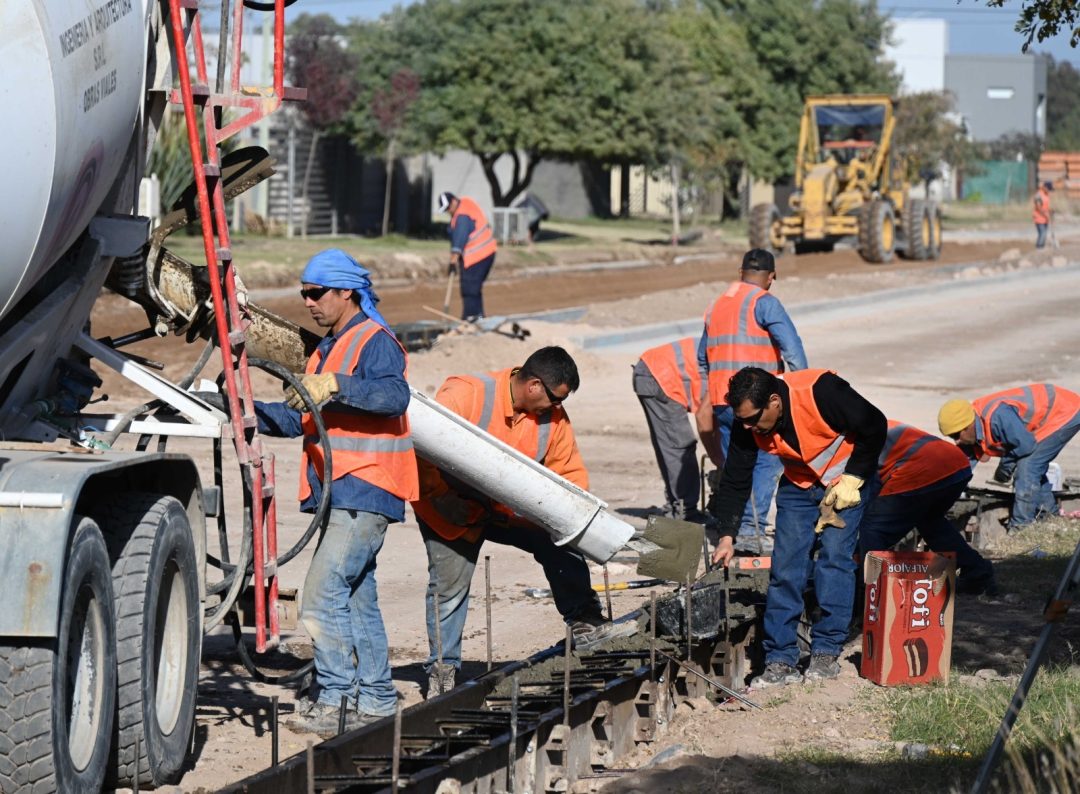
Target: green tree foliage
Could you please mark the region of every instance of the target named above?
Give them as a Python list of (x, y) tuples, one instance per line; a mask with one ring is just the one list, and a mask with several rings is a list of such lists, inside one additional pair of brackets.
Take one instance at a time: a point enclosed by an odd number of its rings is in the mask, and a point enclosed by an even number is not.
[[(1021, 51), (1027, 52), (1033, 41), (1042, 42), (1064, 31), (1069, 33), (1071, 46), (1075, 48), (1080, 40), (1080, 4), (1075, 0), (1023, 0), (1015, 27), (1016, 31), (1025, 38)], [(986, 0), (987, 7), (1003, 8), (1008, 0)]]
[(1051, 58), (1047, 74), (1046, 148), (1052, 150), (1080, 151), (1080, 72), (1067, 61), (1057, 62)]
[(923, 92), (905, 96), (896, 103), (896, 123), (893, 139), (893, 152), (906, 164), (908, 179), (922, 178), (925, 174), (936, 171), (942, 161), (957, 169), (964, 169), (982, 156), (981, 148), (967, 138), (966, 130), (954, 117), (954, 97), (946, 92)]

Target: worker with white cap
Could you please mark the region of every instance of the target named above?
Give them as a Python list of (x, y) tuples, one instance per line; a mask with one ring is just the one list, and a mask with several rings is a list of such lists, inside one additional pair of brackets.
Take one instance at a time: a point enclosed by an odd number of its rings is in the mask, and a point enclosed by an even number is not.
[(1057, 514), (1057, 506), (1047, 474), (1050, 463), (1080, 429), (1080, 394), (1046, 383), (1035, 383), (986, 395), (975, 400), (950, 399), (939, 410), (939, 428), (942, 434), (951, 438), (974, 460), (988, 460), (990, 456), (1002, 458), (993, 476), (994, 481), (1005, 484), (1014, 479), (1015, 499), (1009, 523), (1009, 529), (1022, 528), (1044, 515)]
[(450, 273), (457, 273), (460, 278), (460, 289), (463, 305), (462, 318), (471, 321), (484, 317), (482, 286), (494, 264), (497, 246), (493, 231), (483, 211), (473, 199), (464, 196), (459, 197), (450, 192), (441, 192), (438, 198), (438, 211), (451, 214), (449, 233), (451, 244), (451, 256), (448, 268)]

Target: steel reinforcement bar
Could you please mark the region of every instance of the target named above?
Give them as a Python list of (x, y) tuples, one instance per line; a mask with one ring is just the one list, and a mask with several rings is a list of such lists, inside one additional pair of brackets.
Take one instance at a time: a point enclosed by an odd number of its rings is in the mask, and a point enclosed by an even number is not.
[[(275, 794), (282, 792), (328, 791), (365, 793), (405, 791), (434, 794), (443, 780), (454, 779), (459, 785), (443, 789), (478, 794), (498, 792), (588, 792), (624, 772), (615, 763), (638, 745), (662, 736), (679, 700), (716, 693), (725, 698), (723, 687), (740, 688), (747, 669), (747, 652), (753, 629), (753, 614), (725, 618), (719, 638), (656, 638), (647, 631), (592, 653), (567, 655), (561, 642), (524, 660), (508, 663), (435, 698), (401, 711), (399, 729), (393, 717), (337, 736), (235, 784), (222, 791)], [(637, 612), (621, 620), (636, 620)]]

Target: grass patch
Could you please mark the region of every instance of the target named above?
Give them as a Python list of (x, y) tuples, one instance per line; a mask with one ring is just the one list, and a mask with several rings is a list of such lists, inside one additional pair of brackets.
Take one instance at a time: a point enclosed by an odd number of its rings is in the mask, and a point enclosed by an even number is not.
[(893, 750), (885, 751), (876, 757), (860, 759), (828, 751), (809, 749), (776, 755), (778, 764), (760, 769), (755, 775), (755, 781), (767, 785), (769, 791), (782, 791), (786, 794), (848, 794), (855, 792), (894, 794), (898, 791), (947, 792), (962, 789), (964, 781), (973, 780), (978, 764), (972, 759), (938, 756), (916, 761), (903, 758)]

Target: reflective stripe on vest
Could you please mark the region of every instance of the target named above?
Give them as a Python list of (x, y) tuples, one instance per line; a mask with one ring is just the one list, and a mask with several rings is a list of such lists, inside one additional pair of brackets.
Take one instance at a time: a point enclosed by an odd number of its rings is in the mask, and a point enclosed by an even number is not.
[[(495, 378), (485, 372), (472, 376), (482, 382), (484, 388), (483, 393), (483, 402), (478, 420), (474, 422), (477, 426), (486, 431), (491, 432), (490, 426), (496, 402), (495, 390), (497, 382)], [(534, 458), (538, 463), (543, 463), (550, 439), (551, 412), (547, 412), (537, 417), (538, 430), (537, 443), (537, 449)]]
[(697, 366), (697, 339), (688, 337), (677, 341), (648, 349), (642, 354), (641, 358), (667, 397), (682, 405), (692, 412), (696, 410), (700, 403), (702, 388), (702, 378)]
[(455, 220), (458, 215), (464, 215), (472, 220), (474, 227), (467, 240), (462, 252), (462, 260), (465, 268), (471, 267), (491, 255), (496, 253), (497, 246), (493, 231), (482, 210), (476, 202), (467, 197), (460, 197), (458, 209), (454, 216)]
[[(406, 415), (391, 417), (334, 411), (323, 412), (333, 458), (332, 480), (349, 474), (405, 500), (415, 500), (420, 492), (414, 451)], [(325, 359), (317, 349), (307, 361), (306, 374), (318, 373), (321, 364), (329, 373), (352, 374), (360, 360), (364, 347), (377, 333), (389, 333), (384, 327), (367, 318), (344, 333), (329, 350)], [(304, 440), (300, 469), (300, 500), (304, 500), (312, 493), (308, 476), (309, 463), (313, 465), (320, 480), (326, 481), (323, 453), (311, 414), (305, 412), (301, 418)], [(391, 333), (390, 338), (400, 345)]]
[(773, 373), (783, 372), (783, 365), (780, 350), (766, 330), (757, 323), (754, 313), (757, 302), (767, 294), (765, 289), (743, 282), (732, 283), (714, 303), (706, 315), (706, 353), (708, 361), (708, 383), (710, 400), (714, 406), (724, 405), (729, 378), (745, 366), (756, 366)]
[(854, 446), (853, 442), (830, 427), (821, 416), (813, 397), (813, 384), (828, 370), (812, 369), (790, 373), (784, 376), (789, 395), (788, 406), (790, 414), (788, 418), (793, 424), (800, 446), (798, 451), (787, 444), (777, 431), (764, 436), (753, 434), (754, 439), (760, 449), (780, 457), (785, 469), (785, 476), (799, 488), (808, 488), (815, 484), (827, 485), (843, 474)]
[(1080, 396), (1069, 390), (1046, 383), (1037, 383), (990, 394), (973, 401), (972, 405), (982, 424), (984, 449), (989, 455), (1000, 456), (1005, 451), (1002, 442), (993, 436), (991, 421), (994, 411), (1003, 404), (1012, 405), (1037, 441), (1041, 441), (1075, 419), (1080, 409)]

